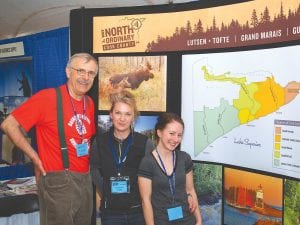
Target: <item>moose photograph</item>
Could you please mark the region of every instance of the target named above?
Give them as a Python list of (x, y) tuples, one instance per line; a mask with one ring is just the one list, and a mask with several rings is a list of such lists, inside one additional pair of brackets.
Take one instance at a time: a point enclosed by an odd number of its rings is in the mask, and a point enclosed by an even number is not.
[(125, 89), (131, 92), (135, 95), (139, 111), (161, 112), (166, 110), (166, 82), (167, 78), (166, 71), (166, 56), (114, 56), (110, 57), (99, 57), (99, 97), (98, 110), (109, 110), (110, 105), (109, 100), (109, 95)]

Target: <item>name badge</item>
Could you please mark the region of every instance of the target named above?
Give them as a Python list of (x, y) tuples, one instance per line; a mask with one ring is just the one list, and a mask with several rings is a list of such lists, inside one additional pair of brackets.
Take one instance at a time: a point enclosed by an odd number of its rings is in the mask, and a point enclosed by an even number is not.
[(130, 180), (128, 176), (122, 176), (118, 177), (110, 177), (111, 191), (112, 194), (117, 194), (130, 193)]
[(184, 218), (183, 217), (183, 213), (182, 206), (178, 206), (176, 207), (168, 208), (167, 211), (169, 221), (172, 221), (176, 220)]
[(88, 155), (88, 144), (86, 143), (80, 143), (82, 144), (77, 144), (76, 147), (76, 151), (77, 157), (85, 156)]

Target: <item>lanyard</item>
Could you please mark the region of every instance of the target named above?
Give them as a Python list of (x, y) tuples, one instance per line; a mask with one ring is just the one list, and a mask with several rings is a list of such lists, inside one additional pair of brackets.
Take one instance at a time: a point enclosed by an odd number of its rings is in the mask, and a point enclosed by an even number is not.
[(83, 111), (82, 118), (80, 119), (77, 112), (71, 96), (67, 85), (66, 86), (68, 92), (72, 107), (74, 116), (75, 116), (76, 122), (77, 128), (78, 126), (79, 134), (82, 141), (83, 139), (83, 132), (84, 124), (83, 126), (84, 121), (83, 119), (85, 118), (86, 108), (85, 99), (85, 95), (83, 98)]
[(112, 139), (113, 139), (112, 134), (110, 134), (109, 137), (109, 146), (112, 153), (113, 157), (117, 170), (117, 173), (119, 177), (120, 175), (120, 168), (123, 162), (125, 162), (127, 155), (129, 151), (129, 149), (132, 143), (133, 138), (132, 135), (129, 136), (127, 144), (125, 148), (125, 150), (118, 158), (116, 151), (115, 147), (114, 147)]
[(175, 169), (174, 171), (175, 163), (175, 154), (174, 150), (172, 153), (173, 167), (173, 171), (171, 176), (168, 175), (163, 162), (160, 156), (158, 150), (157, 152), (157, 148), (154, 150), (156, 150), (158, 157), (162, 166), (163, 170), (167, 176), (169, 184), (169, 186), (173, 199), (173, 204), (174, 202), (176, 186)]

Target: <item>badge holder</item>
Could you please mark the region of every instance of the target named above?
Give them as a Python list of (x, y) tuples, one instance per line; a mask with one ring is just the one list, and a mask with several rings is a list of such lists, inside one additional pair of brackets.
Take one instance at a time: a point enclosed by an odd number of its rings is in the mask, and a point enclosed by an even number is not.
[(82, 144), (77, 144), (76, 149), (76, 151), (77, 157), (86, 156), (88, 155), (88, 144), (86, 143), (80, 143)]
[(183, 218), (183, 213), (182, 206), (175, 206), (177, 207), (172, 207), (167, 209), (167, 212), (169, 221), (171, 221), (178, 220)]
[(117, 177), (110, 177), (111, 193), (114, 194), (119, 194), (130, 193), (130, 180), (129, 176), (121, 176)]

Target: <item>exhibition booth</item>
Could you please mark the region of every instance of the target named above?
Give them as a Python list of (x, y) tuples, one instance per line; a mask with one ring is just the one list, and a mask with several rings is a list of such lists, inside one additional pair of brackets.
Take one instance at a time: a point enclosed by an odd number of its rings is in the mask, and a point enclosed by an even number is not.
[[(194, 163), (194, 181), (203, 218), (203, 225), (296, 225), (299, 215), (300, 197), (300, 122), (299, 118), (300, 98), (299, 60), (300, 54), (300, 4), (298, 0), (282, 1), (252, 0), (254, 1), (232, 1), (228, 4), (205, 1), (173, 5), (121, 8), (93, 9), (80, 8), (70, 11), (70, 27), (14, 39), (0, 41), (0, 48), (8, 48), (12, 44), (21, 42), (24, 49), (24, 55), (0, 58), (0, 122), (15, 108), (36, 92), (45, 88), (58, 86), (66, 81), (65, 68), (70, 53), (89, 52), (99, 61), (99, 73), (89, 94), (95, 102), (98, 131), (102, 132), (107, 130), (110, 124), (108, 94), (124, 89), (128, 90), (135, 95), (141, 114), (135, 125), (135, 130), (153, 138), (154, 126), (157, 116), (166, 111), (179, 113), (185, 122), (185, 133), (180, 149), (189, 153)], [(24, 155), (19, 155), (4, 133), (0, 133), (1, 145), (1, 160), (5, 166), (0, 169), (1, 180), (9, 180), (34, 176), (31, 165)], [(16, 213), (30, 209), (30, 215), (38, 216), (38, 206), (36, 202), (36, 195), (31, 194), (19, 200), (27, 204), (27, 197), (31, 199), (31, 205), (22, 209), (16, 209)], [(9, 177), (4, 176), (17, 169), (24, 171), (25, 166), (29, 171), (24, 175), (16, 173)], [(2, 206), (15, 207), (0, 200), (0, 215), (13, 217), (13, 213), (1, 214)], [(34, 130), (28, 134), (28, 138), (34, 146)], [(25, 91), (24, 79), (27, 79), (31, 93)], [(136, 73), (144, 77), (137, 82)], [(95, 208), (96, 216), (99, 209)]]

